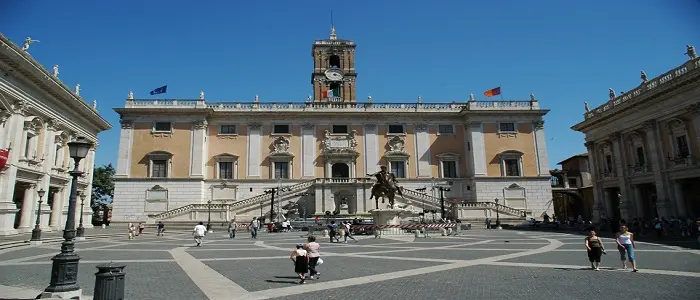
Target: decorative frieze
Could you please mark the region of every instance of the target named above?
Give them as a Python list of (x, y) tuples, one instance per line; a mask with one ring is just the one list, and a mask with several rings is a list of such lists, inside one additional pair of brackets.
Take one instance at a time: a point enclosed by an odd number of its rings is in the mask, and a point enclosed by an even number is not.
[(365, 129), (370, 130), (374, 130), (377, 126), (376, 124), (370, 123), (369, 124), (365, 124), (364, 127)]
[(120, 119), (121, 128), (124, 129), (133, 129), (134, 122), (135, 121), (131, 120)]
[(304, 130), (310, 130), (314, 129), (315, 125), (311, 123), (304, 123), (306, 124), (302, 124), (304, 125), (302, 126)]
[(194, 129), (199, 129), (199, 130), (203, 129), (207, 129), (206, 128), (208, 124), (206, 120), (201, 120), (193, 122), (193, 125)]
[(426, 131), (428, 129), (428, 125), (427, 124), (419, 123), (414, 125), (416, 130), (419, 131)]

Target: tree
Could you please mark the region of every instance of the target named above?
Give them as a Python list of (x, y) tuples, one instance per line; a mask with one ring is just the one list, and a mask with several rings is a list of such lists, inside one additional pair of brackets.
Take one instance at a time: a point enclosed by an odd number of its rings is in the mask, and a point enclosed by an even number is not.
[(91, 206), (93, 208), (111, 203), (114, 195), (114, 176), (116, 172), (111, 163), (94, 169), (93, 174)]

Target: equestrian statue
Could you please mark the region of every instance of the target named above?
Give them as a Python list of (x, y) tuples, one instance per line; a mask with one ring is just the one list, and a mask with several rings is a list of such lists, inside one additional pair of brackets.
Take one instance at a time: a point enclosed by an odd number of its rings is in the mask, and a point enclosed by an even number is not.
[(385, 197), (388, 198), (390, 207), (394, 209), (394, 199), (396, 194), (403, 196), (401, 189), (397, 184), (398, 182), (394, 174), (387, 171), (387, 166), (381, 166), (381, 170), (374, 174), (366, 174), (377, 179), (377, 183), (372, 187), (370, 199), (375, 198), (375, 208), (379, 210), (379, 198), (382, 197), (382, 203), (386, 202), (384, 201)]

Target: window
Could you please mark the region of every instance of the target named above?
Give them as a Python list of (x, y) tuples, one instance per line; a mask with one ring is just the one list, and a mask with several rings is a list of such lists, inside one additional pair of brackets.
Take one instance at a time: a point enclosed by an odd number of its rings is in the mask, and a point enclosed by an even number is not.
[(515, 132), (515, 123), (500, 123), (499, 126), (499, 131), (502, 132)]
[(169, 122), (155, 122), (154, 127), (154, 131), (157, 132), (171, 132), (172, 130), (172, 124)]
[(24, 157), (26, 158), (30, 158), (34, 156), (33, 149), (33, 140), (34, 136), (30, 134), (27, 134), (26, 140), (25, 143), (25, 150)]
[(274, 125), (273, 128), (273, 134), (290, 134), (290, 126), (288, 125)]
[[(63, 148), (59, 145), (56, 145), (55, 147), (55, 151), (54, 166), (62, 166), (63, 164), (62, 153), (61, 148)], [(60, 161), (60, 165), (59, 163)]]
[(606, 170), (608, 172), (612, 172), (613, 168), (612, 156), (608, 154), (608, 155), (605, 156)]
[(456, 161), (442, 161), (442, 168), (443, 178), (457, 178), (457, 165)]
[(222, 161), (218, 163), (219, 171), (219, 179), (233, 179), (233, 162), (227, 161)]
[(333, 55), (329, 57), (329, 67), (332, 68), (340, 68), (340, 64), (341, 60), (339, 56), (337, 55)]
[(332, 133), (335, 134), (346, 134), (349, 132), (348, 127), (347, 125), (333, 125), (332, 128)]
[(521, 176), (520, 170), (519, 161), (518, 159), (506, 159), (504, 160), (505, 170), (505, 175), (508, 176)]
[(637, 147), (636, 149), (637, 163), (640, 165), (645, 165), (645, 158), (644, 151), (643, 147)]
[(569, 178), (568, 180), (570, 188), (571, 187), (578, 187), (578, 185), (577, 178)]
[(403, 134), (405, 133), (403, 125), (389, 125), (388, 128), (388, 133), (391, 134)]
[(219, 134), (223, 135), (227, 135), (236, 134), (236, 125), (220, 125), (219, 130)]
[(289, 177), (289, 162), (275, 162), (274, 165), (275, 179), (288, 179)]
[(166, 160), (153, 160), (152, 163), (152, 172), (151, 177), (156, 178), (167, 178), (168, 172), (167, 173), (168, 161)]
[(406, 178), (405, 167), (405, 161), (391, 161), (390, 164), (390, 169), (391, 173), (393, 173), (396, 178)]
[(686, 137), (686, 135), (681, 135), (676, 137), (677, 154), (679, 158), (685, 158), (689, 156), (689, 149)]
[(438, 134), (441, 135), (454, 135), (455, 133), (454, 126), (452, 125), (438, 125)]

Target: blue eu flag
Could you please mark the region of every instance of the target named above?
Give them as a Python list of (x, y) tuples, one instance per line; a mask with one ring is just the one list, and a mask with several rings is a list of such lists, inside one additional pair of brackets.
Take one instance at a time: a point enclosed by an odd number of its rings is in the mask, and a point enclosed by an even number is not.
[(150, 92), (150, 95), (154, 95), (167, 93), (167, 85), (157, 88)]

